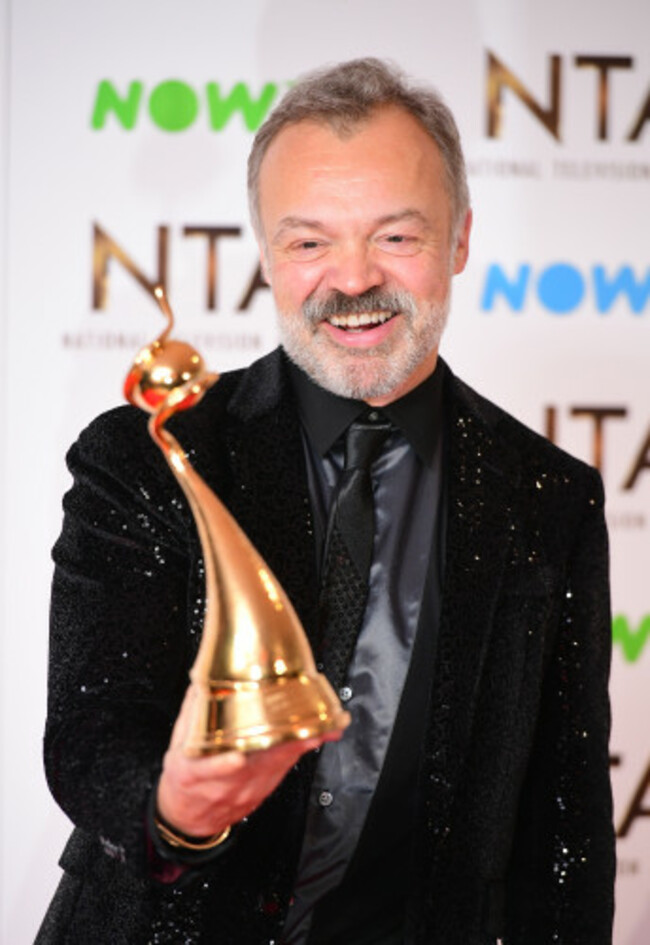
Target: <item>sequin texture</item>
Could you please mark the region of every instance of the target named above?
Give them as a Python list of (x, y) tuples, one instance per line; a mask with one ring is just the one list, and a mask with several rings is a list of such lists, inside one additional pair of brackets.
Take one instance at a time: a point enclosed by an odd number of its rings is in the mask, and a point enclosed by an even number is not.
[[(423, 752), (412, 877), (413, 899), (409, 920), (416, 945), (480, 945), (501, 938), (510, 945), (610, 945), (613, 882), (613, 836), (607, 768), (609, 621), (602, 489), (596, 473), (556, 449), (450, 376), (447, 387), (447, 524), (444, 589), (427, 737)], [(97, 420), (69, 453), (75, 485), (65, 499), (65, 524), (56, 548), (45, 765), (53, 794), (77, 827), (62, 859), (65, 875), (37, 944), (58, 942), (263, 945), (280, 940), (299, 852), (315, 756), (305, 758), (261, 808), (240, 825), (229, 848), (167, 885), (152, 878), (144, 816), (198, 645), (204, 607), (203, 567), (192, 518), (180, 490), (146, 431), (146, 417), (125, 407)], [(192, 447), (192, 463), (230, 508), (288, 592), (311, 639), (315, 633), (317, 608), (313, 535), (297, 412), (287, 388), (282, 357), (275, 352), (246, 371), (225, 375), (199, 406), (174, 420), (174, 434)]]

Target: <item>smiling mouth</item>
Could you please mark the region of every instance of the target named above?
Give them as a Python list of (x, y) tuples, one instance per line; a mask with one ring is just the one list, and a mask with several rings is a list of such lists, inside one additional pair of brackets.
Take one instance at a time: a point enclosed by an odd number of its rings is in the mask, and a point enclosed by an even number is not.
[(368, 312), (345, 314), (338, 314), (330, 316), (326, 319), (331, 326), (348, 331), (358, 332), (370, 329), (385, 323), (396, 316), (397, 312), (376, 311), (374, 312)]

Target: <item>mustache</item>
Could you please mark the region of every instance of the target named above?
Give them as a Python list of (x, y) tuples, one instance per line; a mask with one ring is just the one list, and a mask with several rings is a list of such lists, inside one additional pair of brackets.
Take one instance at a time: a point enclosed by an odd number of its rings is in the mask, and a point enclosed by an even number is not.
[(302, 314), (310, 324), (314, 325), (334, 315), (358, 314), (376, 312), (400, 312), (408, 316), (415, 316), (417, 309), (417, 305), (411, 293), (404, 290), (391, 291), (386, 290), (371, 289), (357, 295), (348, 295), (338, 290), (334, 290), (328, 296), (321, 298), (311, 296), (306, 299), (302, 306)]

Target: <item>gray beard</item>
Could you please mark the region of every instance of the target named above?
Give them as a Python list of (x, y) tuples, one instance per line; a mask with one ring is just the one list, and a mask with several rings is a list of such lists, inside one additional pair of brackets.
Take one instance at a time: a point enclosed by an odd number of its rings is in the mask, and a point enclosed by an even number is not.
[[(445, 328), (450, 304), (450, 294), (441, 304), (432, 303), (423, 318), (412, 295), (406, 291), (393, 292), (378, 290), (372, 290), (357, 296), (348, 296), (337, 291), (324, 300), (307, 299), (302, 308), (303, 324), (299, 323), (294, 315), (279, 318), (280, 341), (289, 358), (320, 386), (339, 396), (362, 400), (368, 400), (385, 397), (402, 385), (440, 342)], [(408, 345), (398, 356), (394, 355), (390, 341), (376, 347), (370, 353), (366, 350), (348, 349), (337, 359), (335, 351), (327, 341), (312, 335), (310, 345), (304, 342), (304, 322), (313, 327), (330, 315), (370, 312), (375, 311), (400, 312), (407, 322)]]

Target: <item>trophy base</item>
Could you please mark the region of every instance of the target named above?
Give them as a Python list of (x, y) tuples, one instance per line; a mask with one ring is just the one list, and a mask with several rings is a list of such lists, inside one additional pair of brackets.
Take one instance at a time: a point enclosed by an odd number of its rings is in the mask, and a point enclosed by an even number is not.
[(294, 676), (283, 676), (252, 682), (227, 681), (208, 684), (194, 682), (195, 700), (187, 736), (184, 745), (185, 754), (198, 756), (233, 750), (245, 752), (266, 749), (282, 742), (305, 739), (346, 728), (350, 721), (350, 714), (343, 710), (330, 684), (322, 674), (311, 676), (302, 673)]

